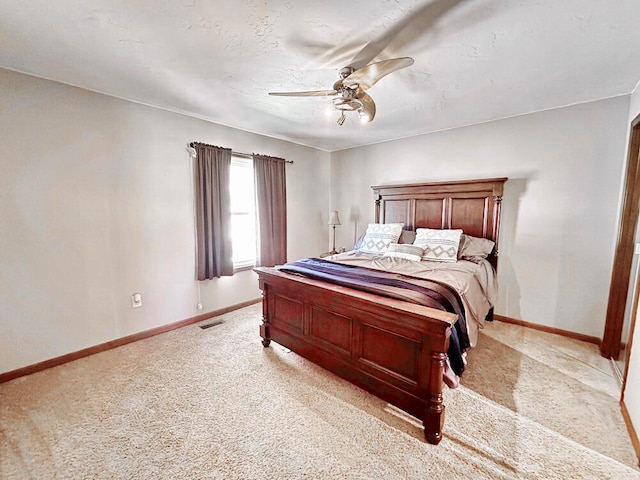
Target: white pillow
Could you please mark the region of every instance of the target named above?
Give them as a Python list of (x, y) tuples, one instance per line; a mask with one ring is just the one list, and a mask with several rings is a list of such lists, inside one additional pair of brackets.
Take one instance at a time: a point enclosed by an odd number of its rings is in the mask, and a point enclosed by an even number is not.
[(424, 248), (420, 246), (409, 244), (401, 244), (391, 243), (388, 248), (384, 255), (385, 256), (396, 258), (401, 258), (417, 262), (421, 261), (422, 256), (424, 252)]
[(456, 262), (460, 240), (462, 233), (461, 229), (440, 230), (423, 228), (418, 228), (416, 231), (416, 238), (413, 244), (424, 248), (424, 252), (422, 256), (422, 260), (449, 262)]
[(367, 253), (381, 254), (387, 251), (388, 246), (392, 243), (397, 243), (398, 240), (402, 231), (403, 223), (394, 223), (390, 224), (368, 224), (366, 232), (359, 250), (360, 251)]

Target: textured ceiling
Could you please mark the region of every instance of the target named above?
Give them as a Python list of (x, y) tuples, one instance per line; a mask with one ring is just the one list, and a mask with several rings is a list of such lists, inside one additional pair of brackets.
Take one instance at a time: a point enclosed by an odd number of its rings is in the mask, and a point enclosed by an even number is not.
[[(8, 1), (0, 1), (0, 66), (138, 102), (207, 119), (214, 122), (331, 151), (629, 93), (640, 79), (640, 13), (637, 0), (439, 0), (285, 1), (157, 0), (48, 0)], [(328, 97), (272, 97), (268, 91), (330, 90), (341, 68), (357, 57), (380, 60), (403, 56), (414, 57), (414, 65), (383, 78), (368, 91), (377, 104), (376, 120), (363, 126), (352, 113), (342, 127), (336, 124), (337, 114), (327, 118)]]

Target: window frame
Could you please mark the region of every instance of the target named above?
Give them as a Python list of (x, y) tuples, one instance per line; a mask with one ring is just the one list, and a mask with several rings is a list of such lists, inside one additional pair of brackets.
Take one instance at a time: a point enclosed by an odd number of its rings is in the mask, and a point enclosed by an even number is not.
[[(233, 224), (234, 215), (249, 215), (253, 214), (254, 224), (254, 230), (255, 246), (253, 258), (244, 260), (233, 261), (234, 273), (253, 269), (255, 267), (257, 260), (257, 246), (258, 238), (256, 205), (255, 178), (254, 167), (252, 158), (242, 156), (232, 153), (230, 169), (230, 176), (234, 168), (249, 168), (254, 176), (252, 183), (253, 202), (253, 211), (245, 212), (233, 212), (233, 201), (231, 201), (231, 216)], [(229, 187), (231, 196), (233, 199), (233, 194), (231, 182)], [(232, 251), (235, 244), (232, 230)]]

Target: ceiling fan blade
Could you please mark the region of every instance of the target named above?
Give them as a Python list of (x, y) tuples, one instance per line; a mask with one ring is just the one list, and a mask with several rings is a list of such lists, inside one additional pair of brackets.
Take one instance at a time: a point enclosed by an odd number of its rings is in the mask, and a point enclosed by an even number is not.
[(376, 112), (376, 107), (374, 102), (372, 98), (364, 91), (360, 91), (357, 95), (357, 99), (361, 101), (363, 105), (363, 113), (367, 118), (366, 122), (370, 122), (374, 119)]
[(414, 63), (413, 59), (409, 57), (402, 57), (398, 58), (372, 63), (352, 73), (343, 80), (343, 86), (352, 87), (358, 86), (361, 90), (367, 90), (383, 77), (397, 70), (408, 67)]
[(317, 91), (290, 92), (269, 92), (269, 95), (276, 96), (330, 96), (339, 94), (336, 90), (319, 90)]

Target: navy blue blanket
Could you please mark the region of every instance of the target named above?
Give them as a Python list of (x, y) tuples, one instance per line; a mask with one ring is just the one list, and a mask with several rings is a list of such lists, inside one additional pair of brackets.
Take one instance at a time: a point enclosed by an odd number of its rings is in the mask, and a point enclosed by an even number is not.
[(448, 285), (436, 281), (417, 278), (394, 273), (338, 263), (316, 258), (309, 258), (281, 266), (278, 270), (324, 281), (331, 283), (392, 298), (398, 299), (458, 314), (458, 319), (451, 330), (448, 354), (452, 370), (460, 377), (464, 369), (463, 352), (470, 347), (463, 306), (458, 293)]

